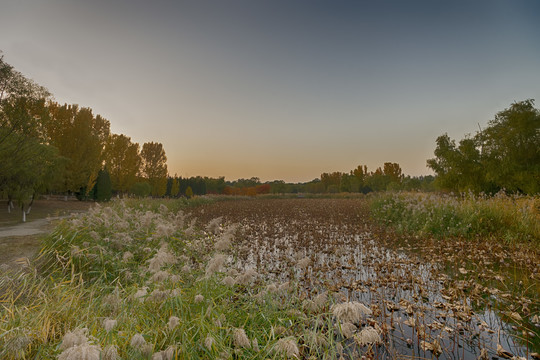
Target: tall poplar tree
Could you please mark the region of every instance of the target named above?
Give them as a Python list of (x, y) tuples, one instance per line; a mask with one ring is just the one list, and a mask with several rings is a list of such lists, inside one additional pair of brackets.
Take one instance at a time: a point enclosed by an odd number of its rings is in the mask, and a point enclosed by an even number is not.
[(163, 196), (166, 192), (168, 171), (167, 168), (165, 151), (161, 143), (148, 142), (150, 143), (144, 143), (141, 151), (142, 165), (142, 173), (148, 180), (152, 188), (152, 196)]
[(125, 193), (130, 190), (137, 180), (137, 176), (140, 171), (141, 165), (141, 159), (139, 151), (139, 144), (131, 142), (131, 138), (121, 134), (111, 134), (106, 144), (104, 156), (107, 169), (109, 173), (113, 189), (120, 192)]

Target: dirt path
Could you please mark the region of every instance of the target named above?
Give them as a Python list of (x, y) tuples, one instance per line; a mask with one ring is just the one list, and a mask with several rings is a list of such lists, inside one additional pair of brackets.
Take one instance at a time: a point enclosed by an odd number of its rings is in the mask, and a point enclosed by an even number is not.
[(26, 258), (30, 259), (36, 254), (39, 248), (40, 237), (50, 231), (54, 228), (54, 223), (64, 217), (56, 217), (45, 219), (39, 219), (29, 222), (11, 226), (0, 228), (0, 265), (3, 264), (13, 267), (25, 262)]
[(54, 224), (63, 218), (69, 217), (73, 213), (80, 213), (88, 210), (92, 203), (73, 200), (65, 201), (57, 199), (42, 200), (36, 200), (26, 223), (20, 223), (20, 211), (16, 209), (10, 213), (4, 211), (0, 211), (0, 266), (5, 264), (14, 267), (21, 263), (26, 262), (25, 258), (31, 259), (36, 254), (39, 249), (40, 238), (54, 228)]

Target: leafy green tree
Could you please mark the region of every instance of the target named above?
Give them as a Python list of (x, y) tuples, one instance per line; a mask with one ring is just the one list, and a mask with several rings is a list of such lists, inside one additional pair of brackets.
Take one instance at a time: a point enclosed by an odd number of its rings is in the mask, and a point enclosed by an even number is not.
[(540, 192), (540, 111), (534, 108), (533, 99), (512, 104), (511, 107), (498, 113), (486, 129), (477, 133), (475, 137), (466, 137), (460, 141), (458, 146), (447, 134), (438, 137), (436, 142), (435, 157), (427, 161), (428, 167), (432, 168), (436, 174), (436, 185), (441, 188), (460, 192), (467, 191), (494, 193), (500, 189), (504, 189), (508, 191), (532, 194)]
[(111, 134), (106, 144), (104, 153), (105, 163), (110, 175), (113, 189), (122, 193), (126, 193), (130, 190), (137, 179), (137, 176), (140, 171), (141, 163), (141, 159), (139, 151), (139, 144), (131, 142), (131, 138), (121, 134)]
[(170, 195), (173, 197), (178, 197), (180, 189), (180, 186), (178, 178), (175, 176), (172, 180)]
[(59, 149), (60, 155), (69, 159), (64, 175), (60, 190), (74, 192), (90, 190), (103, 164), (105, 144), (109, 136), (110, 122), (98, 115), (94, 117), (90, 108), (80, 108), (76, 105), (61, 105), (50, 103), (51, 120), (47, 126), (51, 144)]
[(372, 191), (382, 191), (386, 190), (388, 185), (390, 182), (390, 178), (384, 174), (383, 168), (379, 167), (372, 173), (367, 176), (365, 182), (366, 186)]
[(141, 151), (142, 165), (142, 173), (148, 180), (152, 188), (152, 196), (161, 196), (165, 195), (166, 191), (168, 171), (167, 168), (165, 151), (161, 143), (149, 142), (151, 143), (144, 143)]
[(49, 120), (46, 99), (51, 96), (48, 91), (25, 77), (4, 61), (0, 55), (0, 157), (1, 161), (0, 172), (0, 191), (8, 196), (8, 212), (12, 207), (12, 200), (18, 200), (23, 214), (23, 221), (25, 220), (37, 192), (50, 187), (50, 183), (55, 177), (51, 175), (60, 169), (61, 160), (54, 148), (49, 145), (45, 126)]
[(193, 191), (191, 187), (192, 186), (188, 186), (185, 192), (185, 196), (186, 194), (187, 198), (189, 198), (193, 197), (194, 193), (193, 195)]
[(489, 181), (494, 183), (499, 187), (514, 192), (533, 194), (540, 192), (540, 110), (534, 107), (534, 100), (530, 99), (514, 103), (508, 108), (496, 114), (495, 118), (488, 123), (488, 127), (478, 134), (476, 138), (480, 143), (482, 159), (485, 165), (486, 176)]
[(368, 174), (367, 166), (358, 165), (357, 168), (351, 171), (351, 175), (355, 176), (358, 181), (359, 190), (360, 189), (365, 185), (365, 181), (366, 177), (370, 174)]

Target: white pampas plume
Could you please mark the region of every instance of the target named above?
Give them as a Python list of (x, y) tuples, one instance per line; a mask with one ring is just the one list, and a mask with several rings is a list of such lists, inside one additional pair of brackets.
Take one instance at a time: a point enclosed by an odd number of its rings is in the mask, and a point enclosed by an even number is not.
[(208, 224), (207, 223), (206, 230), (210, 233), (216, 234), (219, 230), (221, 221), (222, 221), (222, 217), (212, 219)]
[(84, 328), (79, 328), (72, 331), (68, 332), (64, 335), (60, 349), (64, 350), (74, 346), (81, 345), (85, 345), (89, 343), (86, 336), (88, 329)]
[(143, 349), (146, 344), (146, 340), (144, 338), (141, 334), (135, 334), (131, 339), (130, 345), (135, 348), (140, 350)]
[(102, 356), (102, 360), (119, 360), (120, 358), (118, 354), (118, 351), (117, 346), (113, 345), (108, 345), (103, 351)]
[(236, 282), (235, 279), (230, 276), (226, 276), (222, 281), (223, 284), (231, 287), (235, 285)]
[(356, 334), (354, 338), (356, 343), (362, 346), (375, 343), (376, 344), (380, 343), (381, 339), (379, 334), (376, 329), (370, 326), (367, 326), (357, 334)]
[(346, 322), (340, 325), (340, 329), (342, 334), (345, 338), (352, 338), (357, 329), (355, 325), (349, 322)]
[(82, 345), (77, 345), (70, 347), (65, 350), (58, 356), (58, 360), (100, 360), (101, 348), (96, 345), (84, 344)]
[(206, 348), (210, 350), (211, 350), (213, 344), (215, 340), (214, 339), (212, 336), (208, 335), (205, 339), (204, 343)]
[(227, 256), (223, 254), (215, 254), (209, 262), (206, 269), (206, 276), (209, 276), (216, 272), (219, 272), (223, 270), (223, 266), (226, 260), (227, 260)]
[(179, 318), (175, 316), (172, 316), (169, 318), (168, 325), (169, 330), (172, 330), (180, 324)]
[(199, 294), (195, 296), (194, 299), (195, 303), (199, 303), (203, 301), (204, 301), (204, 296), (200, 294)]
[(160, 270), (153, 275), (151, 279), (153, 282), (158, 283), (164, 281), (168, 279), (170, 275), (169, 272)]
[(239, 328), (234, 328), (233, 331), (233, 336), (234, 344), (238, 347), (245, 348), (249, 348), (251, 347), (251, 343), (244, 330), (245, 329)]
[(364, 315), (371, 315), (372, 311), (366, 306), (359, 302), (347, 302), (339, 304), (334, 304), (330, 309), (333, 314), (336, 318), (342, 322), (346, 322), (357, 323), (361, 320)]
[(160, 270), (162, 266), (175, 264), (178, 261), (175, 255), (169, 252), (167, 245), (163, 244), (156, 254), (149, 261), (148, 270), (154, 273)]
[(279, 339), (274, 348), (275, 351), (279, 354), (285, 355), (287, 357), (294, 357), (298, 358), (299, 354), (299, 350), (296, 343), (296, 339), (293, 337), (289, 337), (285, 338)]
[(107, 333), (111, 331), (117, 323), (117, 320), (106, 318), (103, 322), (103, 326), (105, 330)]
[(237, 284), (246, 285), (252, 282), (255, 278), (258, 275), (256, 271), (252, 269), (248, 269), (242, 274), (238, 276), (237, 275), (236, 282)]

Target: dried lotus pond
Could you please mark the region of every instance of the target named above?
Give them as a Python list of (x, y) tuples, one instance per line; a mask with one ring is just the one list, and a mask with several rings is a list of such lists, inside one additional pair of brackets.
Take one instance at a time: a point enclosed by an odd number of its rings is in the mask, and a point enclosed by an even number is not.
[[(225, 224), (239, 224), (238, 235), (234, 244), (239, 259), (235, 262), (236, 270), (251, 268), (273, 285), (291, 281), (299, 283), (297, 295), (303, 302), (306, 314), (322, 314), (334, 310), (317, 307), (314, 300), (320, 293), (332, 296), (336, 302), (365, 304), (372, 311), (352, 321), (343, 321), (337, 335), (342, 342), (344, 358), (427, 358), (460, 359), (534, 358), (540, 350), (539, 297), (538, 253), (523, 253), (516, 249), (462, 242), (446, 243), (439, 241), (408, 239), (395, 240), (396, 235), (379, 230), (369, 222), (365, 199), (258, 199), (210, 204), (192, 211), (202, 225), (218, 218)], [(360, 338), (365, 328), (374, 329), (381, 338), (367, 346)], [(527, 290), (511, 291), (515, 285), (523, 287), (523, 278), (527, 283)], [(314, 324), (312, 331), (326, 331)], [(512, 255), (520, 261), (510, 261)]]

